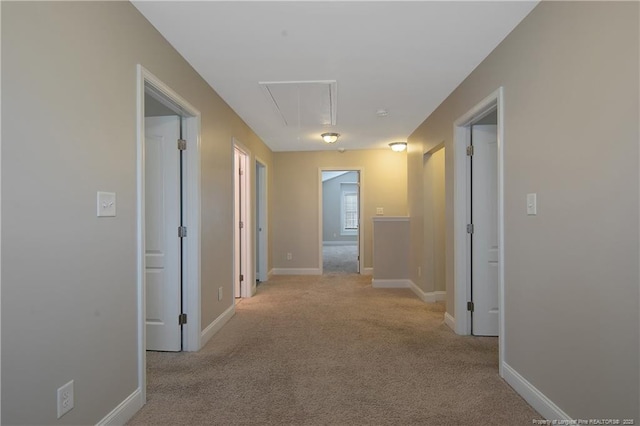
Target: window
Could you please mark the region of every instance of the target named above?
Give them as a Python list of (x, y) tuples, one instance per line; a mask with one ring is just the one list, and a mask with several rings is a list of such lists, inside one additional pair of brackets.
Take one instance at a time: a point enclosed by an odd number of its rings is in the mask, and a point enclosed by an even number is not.
[(342, 226), (341, 233), (343, 235), (356, 235), (358, 231), (358, 193), (356, 184), (343, 184), (342, 188), (341, 217)]

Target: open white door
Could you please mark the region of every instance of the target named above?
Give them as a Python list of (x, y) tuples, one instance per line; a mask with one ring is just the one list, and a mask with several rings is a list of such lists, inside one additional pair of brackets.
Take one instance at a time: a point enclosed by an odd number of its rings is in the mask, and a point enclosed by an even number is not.
[(497, 160), (498, 156), (497, 145), (497, 125), (473, 125), (471, 129), (473, 149), (472, 164), (472, 221), (473, 225), (472, 244), (472, 298), (473, 302), (472, 325), (472, 331), (473, 335), (492, 336), (498, 336), (499, 330), (499, 301), (498, 297), (499, 275), (498, 202)]
[(255, 281), (253, 281), (253, 276), (255, 271), (252, 271), (251, 244), (253, 238), (250, 227), (250, 210), (251, 206), (250, 201), (250, 153), (239, 147), (238, 142), (234, 140), (234, 189), (235, 195), (234, 218), (236, 223), (234, 225), (234, 290), (236, 298), (247, 297), (251, 297), (255, 291)]
[(177, 142), (180, 136), (180, 119), (177, 115), (167, 117), (149, 117), (145, 119), (145, 247), (146, 319), (146, 349), (161, 351), (181, 351), (181, 327), (178, 320), (181, 312), (181, 260), (180, 239), (177, 232), (180, 222), (180, 158)]

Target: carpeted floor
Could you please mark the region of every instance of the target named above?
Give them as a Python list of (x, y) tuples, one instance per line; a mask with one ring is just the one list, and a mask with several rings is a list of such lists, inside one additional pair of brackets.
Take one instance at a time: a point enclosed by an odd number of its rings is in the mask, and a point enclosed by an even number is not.
[(148, 353), (148, 404), (128, 423), (134, 425), (529, 425), (540, 416), (498, 376), (496, 338), (456, 336), (443, 322), (443, 304), (424, 304), (407, 289), (372, 289), (368, 275), (327, 275), (323, 276), (275, 276), (259, 287), (257, 295), (238, 304), (236, 315), (199, 353)]
[(323, 245), (323, 274), (350, 274), (357, 273), (358, 261), (358, 245)]

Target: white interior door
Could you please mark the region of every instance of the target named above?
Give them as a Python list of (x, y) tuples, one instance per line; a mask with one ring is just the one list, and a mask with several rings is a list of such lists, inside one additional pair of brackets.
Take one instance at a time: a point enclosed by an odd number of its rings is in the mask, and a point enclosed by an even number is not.
[(472, 315), (472, 331), (473, 335), (497, 336), (499, 331), (499, 312), (498, 293), (499, 275), (498, 261), (499, 257), (498, 226), (497, 137), (497, 125), (473, 125), (472, 132), (473, 155), (472, 160), (472, 221), (473, 225), (472, 244), (472, 298), (474, 307)]
[(235, 194), (235, 217), (236, 221), (235, 226), (235, 271), (234, 276), (235, 298), (250, 297), (256, 283), (250, 284), (251, 278), (248, 273), (250, 261), (249, 257), (250, 235), (248, 231), (249, 221), (249, 206), (248, 199), (249, 195), (248, 174), (249, 158), (247, 154), (236, 147), (234, 150), (234, 172), (235, 176), (234, 180)]
[(146, 321), (146, 340), (147, 350), (170, 351), (181, 351), (181, 327), (178, 321), (181, 310), (181, 254), (178, 230), (180, 223), (180, 159), (177, 143), (180, 133), (180, 119), (177, 115), (167, 117), (150, 117), (145, 119), (145, 247)]

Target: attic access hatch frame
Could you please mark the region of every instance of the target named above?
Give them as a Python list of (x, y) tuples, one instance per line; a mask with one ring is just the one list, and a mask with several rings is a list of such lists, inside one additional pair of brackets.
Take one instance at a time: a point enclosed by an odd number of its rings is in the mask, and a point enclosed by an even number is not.
[[(300, 128), (304, 125), (312, 125), (335, 126), (337, 122), (337, 80), (311, 80), (309, 81), (263, 81), (258, 83), (270, 105), (274, 108), (275, 113), (282, 119), (284, 126)], [(309, 119), (308, 116), (321, 118), (317, 121), (313, 118)]]

